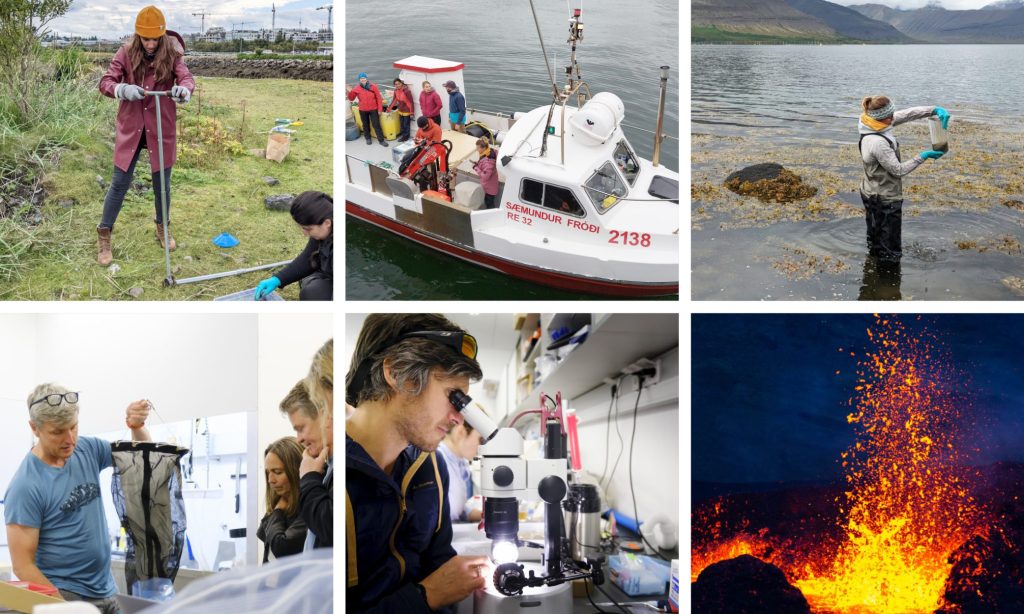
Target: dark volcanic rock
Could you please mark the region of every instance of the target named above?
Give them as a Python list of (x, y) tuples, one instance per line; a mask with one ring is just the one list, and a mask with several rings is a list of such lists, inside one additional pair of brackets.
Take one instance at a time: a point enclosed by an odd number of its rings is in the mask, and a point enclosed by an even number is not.
[(267, 196), (264, 200), (266, 208), (279, 211), (289, 211), (293, 200), (294, 200), (294, 195), (290, 194)]
[(985, 614), (993, 612), (1024, 612), (1024, 502), (1018, 494), (1024, 491), (1024, 478), (1014, 475), (1015, 466), (1004, 462), (994, 468), (995, 477), (990, 496), (995, 508), (995, 526), (989, 529), (986, 534), (971, 538), (950, 555), (949, 561), (954, 565), (945, 584), (944, 597), (946, 606), (936, 612), (940, 614)]
[(802, 178), (776, 163), (763, 163), (746, 167), (727, 176), (724, 184), (730, 191), (745, 196), (754, 196), (764, 202), (774, 201), (782, 203), (810, 197), (817, 193), (817, 188), (803, 183)]
[(693, 613), (701, 614), (810, 614), (810, 607), (800, 591), (788, 583), (784, 573), (778, 568), (749, 555), (744, 555), (708, 566), (698, 577), (691, 587)]

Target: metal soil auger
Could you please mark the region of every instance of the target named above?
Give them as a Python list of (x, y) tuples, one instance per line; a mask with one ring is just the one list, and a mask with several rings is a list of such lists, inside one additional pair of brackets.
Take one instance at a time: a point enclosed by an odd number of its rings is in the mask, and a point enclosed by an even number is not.
[[(145, 91), (145, 95), (154, 97), (156, 105), (158, 152), (158, 160), (160, 169), (159, 178), (160, 183), (158, 195), (163, 222), (163, 246), (164, 244), (166, 274), (162, 284), (166, 287), (221, 278), (286, 265), (290, 260), (266, 265), (183, 279), (179, 281), (174, 279), (170, 261), (169, 236), (169, 219), (166, 199), (164, 165), (161, 105), (161, 97), (170, 97), (170, 91)], [(294, 125), (301, 126), (303, 122), (289, 120), (288, 125)]]
[(160, 186), (158, 195), (163, 223), (163, 243), (165, 254), (166, 275), (162, 285), (166, 287), (175, 286), (175, 281), (172, 271), (170, 261), (169, 236), (169, 221), (165, 187), (165, 171), (163, 149), (162, 120), (160, 99), (164, 96), (170, 96), (170, 91), (145, 91), (145, 95), (154, 97), (156, 105), (156, 118), (158, 145), (158, 154)]

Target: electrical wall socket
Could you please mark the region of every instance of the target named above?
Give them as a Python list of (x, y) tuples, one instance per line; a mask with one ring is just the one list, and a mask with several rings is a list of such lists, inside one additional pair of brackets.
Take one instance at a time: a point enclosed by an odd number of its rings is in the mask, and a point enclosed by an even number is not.
[(631, 391), (638, 392), (639, 377), (631, 375), (645, 369), (653, 368), (655, 373), (644, 378), (644, 388), (648, 388), (660, 382), (661, 372), (661, 359), (653, 360), (646, 358), (642, 358), (623, 369), (622, 372), (628, 376), (628, 380), (631, 382), (630, 387)]

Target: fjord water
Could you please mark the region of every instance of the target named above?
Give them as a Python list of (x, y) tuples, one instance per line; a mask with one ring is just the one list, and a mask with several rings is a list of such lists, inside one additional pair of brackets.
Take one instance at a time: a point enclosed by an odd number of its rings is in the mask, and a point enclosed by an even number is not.
[[(551, 89), (528, 1), (474, 2), (467, 0), (388, 4), (363, 0), (349, 0), (345, 11), (346, 55), (343, 82), (355, 83), (358, 72), (366, 72), (374, 83), (389, 87), (399, 71), (392, 66), (397, 59), (420, 55), (465, 63), (464, 90), (469, 107), (510, 114), (550, 104)], [(587, 0), (583, 5), (584, 40), (578, 46), (577, 57), (591, 92), (611, 91), (625, 102), (625, 133), (638, 153), (649, 160), (653, 151), (653, 132), (656, 126), (661, 64), (671, 66), (663, 131), (673, 137), (662, 142), (661, 164), (679, 172), (679, 78), (678, 3), (674, 0), (648, 0), (634, 4), (606, 0)], [(444, 255), (350, 218), (346, 223), (346, 297), (350, 300), (593, 298), (523, 282)], [(549, 60), (559, 85), (564, 84), (564, 66), (568, 60), (568, 6), (566, 2), (534, 1)]]
[[(862, 206), (856, 192), (862, 174), (857, 150), (860, 101), (866, 95), (887, 94), (899, 109), (927, 104), (943, 106), (953, 114), (948, 156), (904, 177), (902, 297), (920, 299), (1020, 299), (1004, 280), (1024, 277), (1024, 257), (996, 249), (957, 249), (956, 238), (1002, 238), (1024, 242), (1024, 213), (998, 204), (1001, 199), (1021, 199), (1021, 194), (999, 192), (998, 187), (1021, 174), (1006, 166), (1020, 155), (1024, 132), (1024, 45), (693, 45), (692, 50), (692, 135), (706, 135), (700, 146), (694, 144), (693, 180), (716, 164), (710, 183), (729, 164), (747, 164), (753, 151), (761, 161), (779, 162), (812, 181), (817, 173), (834, 173), (842, 178), (842, 190), (835, 197), (850, 207), (849, 214), (826, 222), (785, 222), (723, 231), (718, 217), (703, 221), (692, 233), (692, 297), (698, 299), (856, 299), (871, 282), (874, 271), (864, 269), (866, 252)], [(842, 259), (849, 266), (838, 274), (793, 281), (775, 271), (770, 263), (784, 245), (797, 245)], [(972, 206), (935, 211), (914, 191), (930, 181), (947, 201), (957, 200), (966, 181), (984, 189), (961, 194)], [(896, 129), (906, 159), (930, 147), (925, 121)], [(962, 148), (982, 149), (986, 167), (996, 172), (963, 173)], [(973, 142), (957, 142), (957, 122), (972, 124)], [(907, 206), (920, 206), (919, 213), (908, 217)]]

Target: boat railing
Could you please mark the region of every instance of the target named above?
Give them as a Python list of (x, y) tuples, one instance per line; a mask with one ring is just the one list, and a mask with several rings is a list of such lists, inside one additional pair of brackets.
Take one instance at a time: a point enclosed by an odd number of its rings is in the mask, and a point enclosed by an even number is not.
[(392, 191), (386, 181), (389, 175), (397, 172), (397, 167), (387, 162), (376, 162), (365, 160), (353, 155), (346, 154), (346, 170), (348, 183), (388, 197), (392, 197)]

